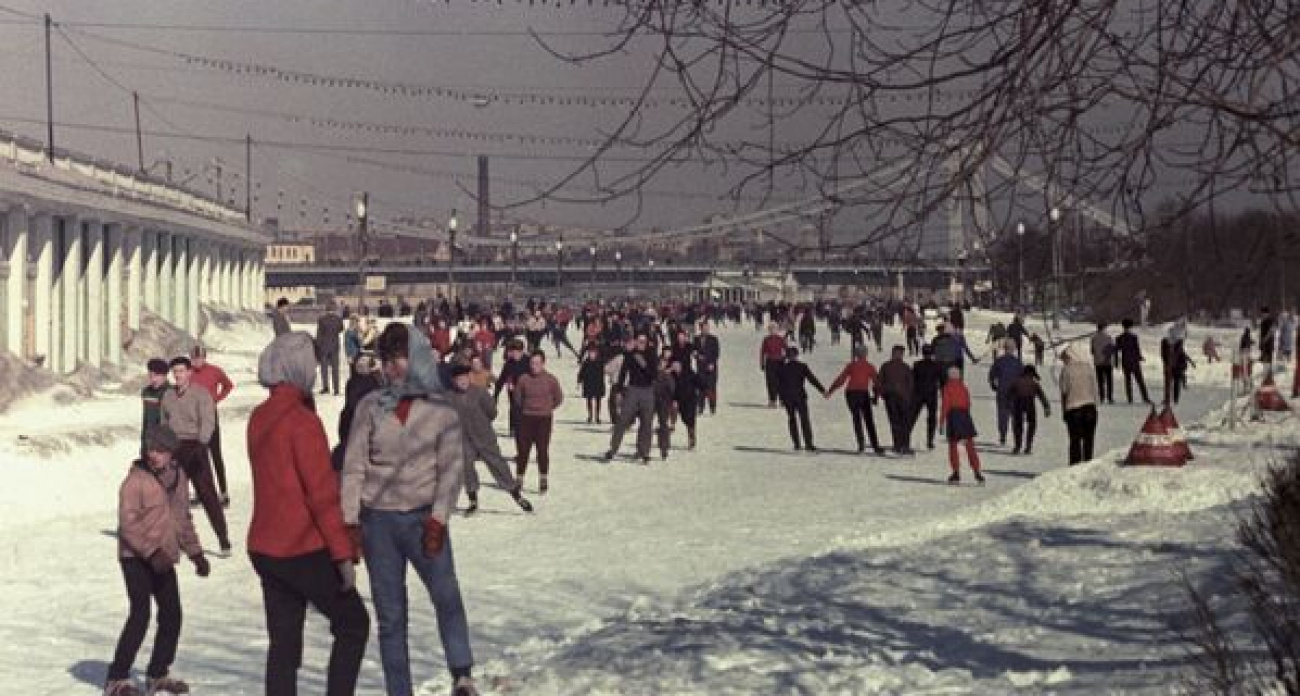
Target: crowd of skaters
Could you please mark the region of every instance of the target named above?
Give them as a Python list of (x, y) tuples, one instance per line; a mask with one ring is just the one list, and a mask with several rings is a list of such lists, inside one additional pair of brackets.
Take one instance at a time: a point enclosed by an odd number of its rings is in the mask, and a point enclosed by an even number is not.
[[(962, 452), (976, 481), (983, 483), (966, 374), (979, 360), (967, 339), (961, 306), (938, 316), (895, 300), (793, 304), (590, 303), (575, 308), (539, 301), (478, 307), (440, 298), (378, 318), (331, 305), (318, 319), (314, 335), (293, 330), (283, 300), (272, 315), (275, 337), (259, 357), (258, 382), (269, 394), (248, 422), (248, 456), (253, 472), (253, 512), (247, 550), (261, 582), (269, 635), (264, 686), (268, 695), (296, 694), (306, 607), (324, 614), (334, 637), (325, 684), (327, 695), (354, 694), (371, 619), (355, 588), (355, 564), (364, 559), (370, 581), (387, 694), (412, 694), (405, 569), (412, 566), (434, 606), (454, 696), (474, 695), (468, 621), (457, 581), (448, 526), (462, 490), (467, 494), (466, 515), (478, 510), (477, 461), (484, 462), (496, 483), (526, 513), (534, 507), (523, 495), (525, 477), (535, 451), (539, 494), (547, 494), (553, 415), (566, 396), (562, 380), (547, 362), (573, 359), (572, 378), (586, 406), (587, 424), (612, 426), (605, 460), (617, 456), (624, 436), (637, 420), (635, 458), (649, 465), (654, 447), (667, 459), (678, 423), (687, 432), (687, 450), (696, 447), (698, 416), (717, 412), (721, 346), (712, 326), (749, 321), (760, 332), (759, 367), (765, 377), (770, 408), (784, 407), (794, 449), (817, 451), (808, 404), (808, 386), (830, 399), (841, 387), (860, 453), (907, 457), (923, 411), (926, 448), (934, 449), (936, 435), (947, 438), (951, 483), (959, 483)], [(216, 406), (236, 387), (199, 345), (183, 357), (148, 361), (149, 382), (142, 391), (141, 455), (124, 481), (119, 502), (119, 555), (130, 608), (103, 691), (109, 696), (139, 694), (129, 672), (146, 633), (151, 602), (158, 607), (158, 628), (145, 680), (148, 693), (188, 693), (188, 685), (169, 674), (180, 634), (180, 602), (174, 566), (187, 556), (201, 577), (211, 570), (188, 509), (200, 503), (226, 556), (232, 549), (223, 512), (229, 503)], [(1058, 381), (1072, 464), (1091, 459), (1099, 405), (1113, 403), (1114, 366), (1121, 367), (1128, 401), (1150, 402), (1132, 321), (1115, 337), (1100, 323), (1088, 342), (1091, 360), (1073, 343), (1059, 344), (1062, 369)], [(1012, 454), (1032, 454), (1039, 405), (1052, 414), (1040, 377), (1046, 343), (1016, 315), (1007, 326), (995, 322), (984, 341), (995, 353), (986, 379), (996, 398), (999, 445), (1013, 437)], [(1177, 403), (1188, 367), (1186, 323), (1176, 321), (1162, 342), (1167, 403)], [(848, 334), (850, 360), (826, 388), (799, 356), (819, 349), (818, 324), (826, 325), (834, 347)], [(1266, 310), (1260, 328), (1261, 359), (1288, 361), (1294, 349), (1294, 321), (1285, 314), (1275, 322)], [(318, 396), (341, 394), (344, 400), (332, 452), (314, 405)], [(512, 464), (501, 451), (494, 425), (503, 396), (516, 452)], [(869, 359), (871, 346), (884, 355), (884, 326), (899, 325), (904, 339), (877, 368)], [(873, 411), (882, 401), (891, 441), (887, 452), (877, 431)], [(580, 331), (579, 349), (568, 340), (571, 324)], [(1255, 347), (1247, 329), (1241, 348)], [(341, 385), (340, 363), (349, 374)]]

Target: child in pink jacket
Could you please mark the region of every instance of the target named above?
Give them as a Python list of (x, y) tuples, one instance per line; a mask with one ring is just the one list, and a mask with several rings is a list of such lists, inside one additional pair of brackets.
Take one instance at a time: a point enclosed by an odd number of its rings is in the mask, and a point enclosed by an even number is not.
[(131, 668), (148, 629), (151, 599), (158, 606), (158, 626), (151, 658), (146, 671), (148, 693), (163, 692), (181, 695), (190, 692), (187, 684), (168, 675), (175, 657), (181, 626), (181, 607), (175, 566), (184, 553), (191, 560), (199, 577), (206, 577), (210, 570), (190, 517), (187, 480), (182, 470), (172, 459), (180, 441), (167, 425), (155, 425), (145, 435), (145, 458), (134, 463), (121, 486), (119, 498), (118, 554), (129, 599), (129, 615), (121, 633), (103, 692), (105, 696), (138, 696), (141, 692), (130, 679)]

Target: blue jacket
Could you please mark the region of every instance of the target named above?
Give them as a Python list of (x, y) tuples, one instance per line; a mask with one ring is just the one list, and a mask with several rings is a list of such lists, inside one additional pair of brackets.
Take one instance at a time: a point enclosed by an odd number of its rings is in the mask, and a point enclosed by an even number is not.
[(1023, 372), (1023, 364), (1015, 355), (1005, 354), (996, 358), (989, 370), (989, 385), (998, 395), (1003, 397), (1008, 396), (1016, 380)]

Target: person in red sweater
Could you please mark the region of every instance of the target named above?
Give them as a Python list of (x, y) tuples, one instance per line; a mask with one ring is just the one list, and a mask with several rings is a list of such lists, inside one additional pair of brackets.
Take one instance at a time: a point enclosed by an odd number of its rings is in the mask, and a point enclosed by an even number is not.
[(765, 376), (767, 392), (769, 399), (768, 408), (775, 408), (777, 404), (777, 369), (785, 359), (786, 342), (778, 325), (774, 323), (769, 328), (769, 335), (764, 338), (760, 346), (759, 361), (759, 367)]
[[(210, 395), (216, 407), (233, 391), (234, 383), (220, 367), (207, 361), (206, 347), (196, 344), (191, 350), (191, 383), (203, 387)], [(208, 446), (211, 462), (213, 466), (222, 505), (228, 508), (230, 503), (224, 459), (222, 453), (219, 408), (215, 409), (216, 416), (213, 434)]]
[(297, 673), (302, 658), (305, 611), (308, 603), (327, 618), (334, 641), (329, 661), (325, 693), (329, 696), (354, 695), (369, 633), (369, 615), (355, 587), (355, 563), (361, 551), (344, 523), (337, 475), (333, 470), (324, 426), (310, 405), (317, 370), (312, 337), (302, 331), (278, 335), (259, 357), (258, 379), (269, 391), (269, 397), (252, 411), (247, 428), (248, 454), (253, 476), (253, 510), (248, 537), (250, 560), (261, 581), (269, 641), (265, 680), (266, 696), (294, 696), (297, 692)]
[(871, 406), (878, 402), (877, 370), (867, 359), (867, 348), (864, 344), (853, 347), (853, 358), (832, 383), (824, 398), (829, 399), (834, 392), (842, 386), (846, 386), (845, 393), (846, 404), (850, 413), (859, 453), (865, 452), (865, 443), (863, 435), (863, 424), (865, 423), (867, 435), (874, 453), (882, 456), (886, 453), (879, 443)]
[(977, 434), (973, 421), (970, 415), (971, 401), (970, 394), (961, 377), (961, 370), (954, 366), (948, 369), (948, 378), (941, 391), (940, 433), (946, 432), (949, 444), (949, 456), (951, 471), (948, 483), (955, 484), (960, 482), (959, 466), (960, 462), (959, 445), (964, 444), (975, 480), (981, 484), (985, 483), (974, 441)]

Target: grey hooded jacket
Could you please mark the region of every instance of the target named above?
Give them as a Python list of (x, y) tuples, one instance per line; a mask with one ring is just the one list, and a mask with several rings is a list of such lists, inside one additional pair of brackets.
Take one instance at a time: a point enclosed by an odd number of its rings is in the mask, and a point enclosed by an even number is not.
[[(361, 508), (391, 511), (410, 511), (432, 506), (432, 514), (445, 524), (453, 511), (463, 484), (463, 436), (460, 418), (445, 396), (428, 341), (419, 331), (412, 331), (410, 336), (408, 373), (405, 383), (390, 385), (370, 393), (359, 403), (355, 413), (344, 459), (341, 484), (341, 499), (345, 524), (358, 525)], [(400, 419), (400, 404), (405, 399), (411, 403), (405, 422)]]

